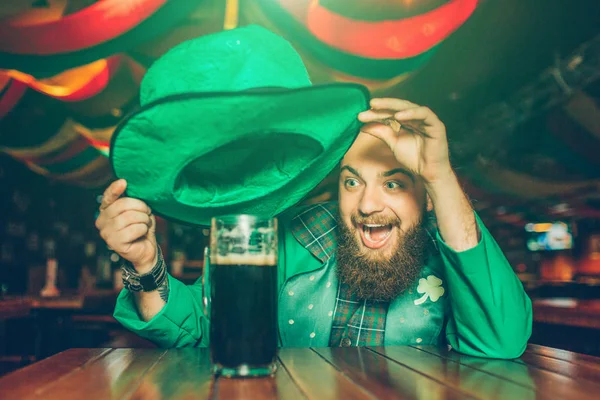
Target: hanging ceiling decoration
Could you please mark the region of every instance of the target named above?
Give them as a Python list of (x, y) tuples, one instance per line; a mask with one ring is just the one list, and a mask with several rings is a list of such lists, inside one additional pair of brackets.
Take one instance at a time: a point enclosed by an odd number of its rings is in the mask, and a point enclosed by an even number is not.
[[(374, 95), (397, 95), (429, 62), (434, 62), (448, 38), (471, 18), (477, 18), (477, 7), (484, 2), (475, 0), (261, 0), (249, 1), (227, 0), (214, 1), (200, 0), (55, 0), (20, 2), (11, 0), (0, 4), (0, 150), (19, 160), (38, 173), (71, 184), (90, 186), (102, 185), (113, 178), (106, 159), (112, 133), (122, 118), (137, 106), (139, 85), (147, 68), (170, 48), (188, 39), (245, 24), (260, 24), (287, 38), (301, 54), (314, 83), (337, 81), (357, 82), (366, 85)], [(559, 198), (569, 199), (571, 206), (584, 211), (589, 193), (598, 192), (600, 127), (599, 94), (587, 88), (600, 74), (600, 39), (596, 38), (580, 47), (506, 101), (491, 107), (476, 120), (467, 139), (451, 143), (455, 157), (467, 166), (460, 171), (482, 200), (477, 206), (483, 213), (499, 199), (513, 207), (497, 217), (514, 223), (527, 213), (523, 208), (541, 204), (547, 209)], [(311, 195), (309, 201), (334, 198), (337, 177), (329, 176)], [(540, 116), (544, 111), (565, 104), (550, 116)], [(520, 140), (521, 135), (530, 137), (530, 142)]]
[[(367, 58), (380, 59), (397, 59), (417, 56), (439, 44), (464, 23), (469, 18), (476, 8), (478, 0), (451, 0), (430, 11), (406, 18), (393, 19), (388, 15), (378, 21), (366, 21), (361, 18), (353, 18), (343, 15), (342, 10), (336, 12), (327, 8), (318, 0), (310, 1), (308, 7), (303, 9), (298, 6), (303, 1), (293, 0), (280, 0), (283, 6), (296, 11), (295, 15), (304, 20), (309, 31), (323, 43), (347, 53)], [(363, 4), (365, 9), (371, 6), (370, 2), (364, 0)]]
[(197, 5), (196, 1), (180, 0), (105, 0), (86, 5), (90, 2), (59, 0), (49, 0), (39, 4), (33, 3), (31, 8), (24, 12), (4, 19), (0, 23), (0, 57), (3, 69), (12, 69), (41, 78), (56, 75), (66, 70), (85, 65), (130, 49), (146, 41), (165, 33), (186, 17)]
[(69, 117), (69, 113), (63, 103), (30, 89), (26, 89), (12, 108), (0, 121), (0, 150), (10, 155), (25, 164), (34, 171), (50, 178), (82, 186), (94, 187), (107, 183), (111, 178), (111, 172), (107, 157), (101, 153), (83, 136), (79, 134), (75, 128), (76, 123)]
[(121, 57), (117, 55), (106, 59), (99, 60), (85, 66), (72, 69), (61, 73), (53, 77), (42, 79), (37, 79), (30, 75), (14, 70), (0, 70), (0, 79), (13, 79), (23, 83), (32, 89), (49, 96), (67, 102), (85, 100), (101, 92), (106, 86), (111, 78), (121, 65)]
[[(363, 57), (359, 55), (345, 52), (320, 41), (307, 27), (307, 12), (311, 2), (307, 0), (292, 1), (288, 0), (257, 0), (259, 1), (243, 5), (250, 14), (251, 18), (260, 22), (266, 20), (293, 43), (301, 53), (310, 56), (327, 66), (347, 75), (369, 80), (388, 80), (409, 72), (415, 71), (429, 61), (435, 52), (435, 47), (414, 56), (403, 58), (383, 58), (379, 59)], [(367, 1), (363, 4), (367, 6)]]

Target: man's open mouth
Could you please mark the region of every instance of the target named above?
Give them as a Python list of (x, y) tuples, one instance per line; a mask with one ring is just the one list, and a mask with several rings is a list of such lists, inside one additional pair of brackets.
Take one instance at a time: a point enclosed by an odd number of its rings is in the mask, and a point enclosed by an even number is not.
[(383, 247), (388, 241), (391, 235), (393, 226), (390, 224), (385, 225), (377, 224), (360, 224), (359, 229), (363, 243), (367, 248), (377, 249)]

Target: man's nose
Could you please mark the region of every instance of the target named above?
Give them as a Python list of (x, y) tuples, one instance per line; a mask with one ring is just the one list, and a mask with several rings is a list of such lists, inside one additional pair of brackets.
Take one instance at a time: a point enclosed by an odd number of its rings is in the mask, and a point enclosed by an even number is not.
[(364, 191), (359, 205), (359, 212), (364, 216), (383, 211), (384, 207), (381, 197), (380, 193), (377, 192), (376, 188), (371, 188), (367, 187)]

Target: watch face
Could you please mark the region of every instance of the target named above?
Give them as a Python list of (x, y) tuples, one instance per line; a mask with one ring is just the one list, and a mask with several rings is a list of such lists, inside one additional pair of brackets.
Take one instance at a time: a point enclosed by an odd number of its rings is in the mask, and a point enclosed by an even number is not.
[(153, 275), (152, 274), (148, 274), (148, 275), (141, 276), (139, 280), (142, 287), (144, 291), (151, 291), (157, 289), (157, 285)]

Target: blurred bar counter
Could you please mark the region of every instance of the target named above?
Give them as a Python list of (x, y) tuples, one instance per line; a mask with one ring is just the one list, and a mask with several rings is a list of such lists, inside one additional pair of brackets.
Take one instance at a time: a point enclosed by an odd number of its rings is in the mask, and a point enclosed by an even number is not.
[(151, 343), (137, 337), (124, 329), (112, 316), (118, 292), (110, 289), (91, 290), (84, 295), (66, 292), (56, 297), (22, 296), (6, 296), (0, 300), (0, 375), (73, 347), (100, 347), (109, 345), (115, 347), (155, 347)]
[(0, 321), (12, 318), (16, 318), (25, 317), (29, 315), (32, 307), (32, 303), (31, 299), (23, 298), (16, 299), (12, 299), (0, 300)]
[(552, 298), (546, 299), (537, 299), (533, 301), (534, 321), (543, 323), (576, 327), (600, 329), (600, 299)]
[(550, 297), (540, 298), (532, 297), (533, 309), (533, 327), (530, 343), (553, 347), (596, 356), (600, 356), (600, 342), (598, 338), (600, 334), (600, 298), (583, 298), (579, 297)]
[(114, 306), (118, 292), (111, 290), (95, 290), (84, 294), (78, 294), (75, 292), (66, 292), (60, 296), (52, 297), (46, 297), (26, 295), (22, 296), (5, 296), (0, 299), (0, 319), (5, 319), (13, 316), (26, 316), (31, 310), (52, 309), (65, 309), (78, 310), (87, 309), (94, 312), (107, 310), (108, 305), (110, 309)]

